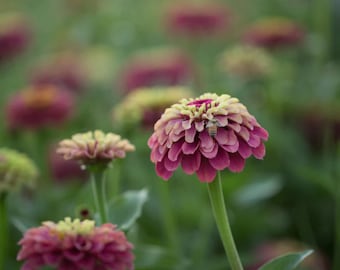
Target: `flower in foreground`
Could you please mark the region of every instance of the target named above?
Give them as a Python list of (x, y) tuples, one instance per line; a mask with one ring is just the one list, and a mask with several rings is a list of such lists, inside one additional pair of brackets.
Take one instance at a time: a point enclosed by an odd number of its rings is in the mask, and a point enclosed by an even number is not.
[(61, 124), (65, 122), (71, 115), (74, 102), (73, 96), (59, 87), (52, 85), (38, 85), (34, 86), (31, 86), (18, 93), (11, 97), (7, 104), (6, 110), (8, 126), (12, 129), (34, 129)]
[(9, 149), (5, 148), (0, 148), (0, 193), (8, 192), (19, 189), (24, 186), (30, 187), (34, 186), (38, 173), (37, 169), (34, 163), (25, 155), (14, 150)]
[(233, 172), (239, 172), (243, 170), (246, 159), (253, 155), (255, 158), (262, 159), (265, 154), (265, 149), (263, 141), (268, 140), (268, 133), (247, 110), (247, 108), (236, 99), (225, 94), (221, 95), (210, 93), (206, 93), (195, 99), (183, 99), (179, 102), (166, 109), (162, 116), (156, 123), (154, 127), (154, 132), (149, 139), (148, 144), (151, 149), (151, 160), (155, 165), (157, 174), (161, 177), (166, 180), (170, 178), (175, 170), (181, 165), (185, 173), (190, 174), (196, 173), (200, 181), (205, 182), (210, 182), (214, 180), (217, 171), (223, 170), (227, 168)]
[(260, 20), (250, 27), (246, 32), (244, 38), (246, 42), (250, 44), (267, 48), (273, 49), (285, 46), (290, 46), (300, 44), (304, 37), (304, 32), (299, 25), (292, 21), (286, 18), (274, 17)]
[(272, 59), (268, 53), (263, 49), (255, 47), (249, 46), (239, 46), (226, 50), (221, 56), (219, 60), (219, 65), (220, 69), (228, 74), (232, 74), (245, 79), (260, 78), (270, 74), (273, 68), (273, 63)]
[(57, 149), (57, 153), (63, 156), (67, 160), (77, 160), (81, 162), (86, 165), (97, 164), (106, 164), (110, 163), (114, 159), (119, 158), (123, 158), (126, 156), (126, 152), (130, 152), (135, 150), (135, 148), (127, 139), (122, 139), (119, 135), (112, 133), (105, 133), (99, 130), (93, 131), (73, 135), (71, 139), (66, 139), (61, 141)]
[(185, 87), (175, 86), (173, 87), (165, 87), (143, 88), (138, 89), (128, 94), (122, 103), (119, 104), (114, 108), (113, 113), (114, 122), (121, 125), (130, 126), (134, 125), (141, 126), (148, 129), (152, 128), (157, 120), (158, 120), (165, 109), (174, 103), (183, 98), (189, 97), (191, 95), (191, 91)]
[(71, 218), (64, 218), (66, 219), (57, 223), (51, 222), (43, 222), (40, 227), (28, 229), (19, 243), (21, 247), (16, 259), (26, 261), (20, 270), (37, 270), (44, 266), (48, 266), (55, 267), (59, 270), (82, 270), (86, 269), (97, 270), (129, 270), (133, 269), (133, 261), (134, 257), (132, 253), (133, 245), (127, 241), (125, 234), (121, 231), (117, 230), (115, 225), (111, 224), (106, 224), (96, 227), (94, 221), (88, 220), (80, 221), (79, 219), (71, 220)]

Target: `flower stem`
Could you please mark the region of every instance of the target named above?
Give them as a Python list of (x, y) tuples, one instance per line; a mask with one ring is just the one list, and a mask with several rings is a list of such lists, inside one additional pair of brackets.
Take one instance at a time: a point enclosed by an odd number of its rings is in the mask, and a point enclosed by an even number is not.
[(91, 182), (93, 193), (96, 208), (98, 213), (99, 213), (100, 223), (103, 224), (108, 222), (107, 211), (106, 190), (105, 182), (106, 184), (105, 173), (102, 171), (98, 172), (91, 172)]
[(7, 248), (7, 247), (8, 225), (6, 203), (6, 194), (2, 193), (0, 195), (0, 269), (5, 269), (6, 254)]
[(213, 212), (215, 217), (216, 222), (224, 248), (226, 252), (227, 257), (231, 266), (232, 270), (244, 270), (240, 260), (233, 237), (228, 218), (224, 201), (220, 172), (218, 172), (218, 178), (212, 182), (208, 184), (208, 190)]

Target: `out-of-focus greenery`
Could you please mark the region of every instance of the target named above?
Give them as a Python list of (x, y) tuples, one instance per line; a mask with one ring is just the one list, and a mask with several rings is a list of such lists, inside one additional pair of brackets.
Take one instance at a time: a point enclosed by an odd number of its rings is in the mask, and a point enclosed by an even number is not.
[[(281, 0), (223, 1), (231, 11), (232, 21), (229, 31), (224, 36), (217, 39), (205, 39), (198, 42), (169, 35), (164, 27), (164, 10), (171, 1), (159, 0), (49, 0), (39, 1), (1, 0), (0, 5), (0, 15), (10, 11), (23, 12), (32, 24), (33, 39), (28, 49), (23, 53), (0, 65), (0, 144), (26, 153), (34, 159), (41, 173), (36, 190), (8, 196), (7, 202), (10, 224), (10, 243), (6, 269), (20, 269), (15, 259), (18, 248), (16, 244), (25, 228), (38, 225), (45, 220), (57, 221), (67, 216), (76, 216), (80, 205), (92, 209), (89, 182), (57, 183), (51, 178), (48, 167), (47, 156), (50, 145), (75, 133), (98, 129), (115, 132), (129, 139), (136, 147), (136, 152), (129, 154), (121, 163), (121, 190), (148, 188), (149, 198), (137, 223), (128, 233), (129, 240), (135, 244), (136, 269), (207, 269), (212, 270), (227, 269), (227, 264), (211, 213), (205, 184), (199, 183), (195, 176), (188, 176), (179, 171), (167, 183), (158, 178), (150, 161), (147, 140), (152, 131), (138, 127), (128, 132), (118, 128), (112, 120), (112, 108), (123, 99), (119, 86), (120, 73), (129, 56), (137, 50), (163, 46), (172, 46), (181, 48), (191, 57), (198, 70), (199, 80), (192, 86), (196, 95), (206, 92), (227, 93), (237, 97), (270, 133), (265, 161), (248, 160), (245, 170), (238, 175), (223, 171), (223, 186), (236, 243), (245, 263), (253, 261), (253, 250), (264, 241), (286, 239), (295, 239), (320, 252), (331, 262), (334, 256), (336, 239), (340, 242), (339, 236), (335, 234), (336, 205), (340, 195), (340, 145), (329, 137), (331, 125), (326, 121), (321, 121), (311, 132), (310, 136), (320, 134), (321, 141), (318, 145), (309, 143), (309, 138), (304, 131), (304, 119), (315, 119), (331, 113), (340, 126), (340, 115), (332, 112), (331, 108), (340, 107), (339, 37), (336, 26), (340, 16), (339, 11), (332, 8), (336, 0), (307, 0), (291, 1)], [(14, 134), (7, 130), (4, 109), (9, 96), (28, 85), (31, 70), (42, 60), (50, 55), (69, 50), (78, 52), (83, 60), (89, 61), (91, 74), (86, 77), (86, 89), (78, 97), (73, 119), (61, 127), (34, 131), (21, 131)], [(305, 41), (300, 46), (270, 52), (274, 61), (272, 73), (265, 78), (247, 81), (222, 72), (219, 67), (219, 58), (224, 50), (240, 44), (243, 31), (256, 20), (267, 16), (281, 16), (290, 18), (300, 24), (306, 32)], [(113, 165), (109, 175), (117, 174)], [(174, 216), (169, 217), (169, 208)]]

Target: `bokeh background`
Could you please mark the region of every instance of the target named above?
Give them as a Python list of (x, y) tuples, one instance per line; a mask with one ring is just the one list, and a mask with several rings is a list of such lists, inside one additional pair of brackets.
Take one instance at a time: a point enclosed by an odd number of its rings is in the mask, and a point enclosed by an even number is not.
[[(337, 257), (340, 251), (340, 70), (339, 66), (340, 52), (340, 5), (338, 0), (273, 0), (177, 1), (155, 0), (50, 0), (38, 1), (0, 0), (0, 145), (24, 152), (36, 162), (40, 172), (36, 189), (10, 194), (7, 201), (10, 220), (9, 249), (5, 269), (20, 269), (20, 264), (16, 261), (17, 243), (25, 229), (47, 220), (57, 221), (67, 216), (77, 217), (85, 209), (93, 211), (87, 175), (72, 164), (65, 165), (54, 153), (54, 144), (75, 133), (98, 129), (118, 133), (136, 145), (136, 151), (120, 162), (121, 191), (148, 188), (149, 198), (137, 223), (128, 233), (129, 240), (135, 244), (136, 269), (207, 269), (212, 270), (227, 269), (227, 264), (210, 209), (206, 187), (193, 176), (187, 176), (179, 170), (169, 182), (164, 182), (157, 176), (149, 159), (150, 152), (146, 142), (152, 131), (150, 124), (163, 108), (162, 98), (157, 105), (134, 113), (134, 106), (130, 106), (127, 114), (116, 116), (115, 108), (140, 87), (144, 87), (181, 86), (191, 89), (193, 97), (205, 92), (227, 93), (238, 98), (270, 133), (265, 161), (250, 159), (242, 173), (223, 172), (223, 187), (236, 242), (244, 263), (251, 269), (273, 256), (286, 252), (313, 248), (316, 255), (299, 269), (340, 269)], [(17, 97), (22, 90), (26, 91), (21, 101)], [(56, 108), (45, 111), (54, 101)], [(152, 100), (153, 94), (139, 99)], [(109, 175), (118, 174), (114, 166)], [(58, 102), (59, 93), (65, 94)], [(42, 90), (38, 96), (32, 92)]]

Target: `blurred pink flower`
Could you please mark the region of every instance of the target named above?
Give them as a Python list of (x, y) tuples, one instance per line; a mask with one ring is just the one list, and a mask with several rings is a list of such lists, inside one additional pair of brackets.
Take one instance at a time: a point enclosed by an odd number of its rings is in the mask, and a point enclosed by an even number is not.
[(263, 19), (258, 21), (249, 28), (244, 35), (244, 39), (246, 43), (271, 49), (275, 49), (280, 47), (297, 45), (302, 42), (305, 34), (301, 27), (293, 21), (285, 18), (276, 17), (272, 18)]
[(166, 20), (166, 26), (172, 34), (185, 37), (197, 37), (218, 36), (223, 35), (229, 27), (230, 17), (228, 9), (223, 5), (216, 2), (193, 2), (193, 1), (185, 3), (178, 1), (176, 3), (171, 5), (167, 11)]
[(57, 223), (49, 222), (44, 222), (40, 227), (28, 229), (20, 241), (21, 248), (16, 259), (26, 261), (20, 270), (37, 270), (44, 266), (49, 266), (54, 267), (59, 270), (82, 270), (86, 269), (99, 270), (130, 270), (134, 269), (133, 263), (134, 257), (132, 253), (133, 245), (127, 241), (125, 234), (121, 231), (117, 230), (115, 225), (111, 224), (104, 224), (98, 227), (95, 227), (94, 221), (87, 220), (81, 221), (78, 219), (72, 221), (69, 217), (64, 220)]
[(40, 85), (38, 86), (31, 86), (16, 94), (9, 99), (6, 108), (6, 118), (9, 128), (14, 129), (34, 129), (62, 124), (70, 117), (74, 102), (73, 96), (56, 86), (52, 85)]
[(79, 93), (84, 89), (85, 83), (85, 72), (80, 60), (74, 53), (68, 52), (57, 54), (46, 59), (42, 62), (32, 71), (31, 78), (31, 82), (38, 85), (45, 84), (53, 84), (62, 87), (71, 92), (75, 93)]
[(0, 63), (5, 60), (12, 58), (26, 49), (30, 42), (32, 37), (30, 26), (27, 20), (23, 15), (16, 13), (7, 14), (1, 15), (0, 20)]
[(200, 181), (205, 182), (210, 182), (214, 180), (217, 171), (228, 168), (231, 172), (239, 172), (243, 170), (245, 164), (245, 160), (252, 155), (259, 159), (263, 158), (265, 154), (265, 149), (263, 141), (268, 139), (268, 134), (266, 130), (259, 125), (254, 116), (250, 115), (244, 105), (240, 103), (237, 99), (225, 94), (218, 96), (217, 94), (207, 93), (195, 99), (183, 99), (166, 110), (154, 126), (154, 132), (149, 139), (148, 144), (151, 149), (151, 160), (156, 166), (156, 173), (161, 177), (166, 180), (170, 178), (175, 170), (181, 165), (185, 173), (190, 174), (196, 173)]
[(53, 179), (59, 182), (66, 182), (70, 180), (84, 180), (88, 178), (87, 174), (85, 170), (81, 169), (81, 165), (77, 161), (73, 160), (66, 160), (62, 157), (56, 153), (56, 148), (54, 145), (49, 152), (49, 156), (48, 157), (50, 173), (51, 173)]
[[(254, 257), (254, 263), (245, 267), (245, 270), (255, 270), (259, 269), (262, 265), (276, 257), (281, 256), (287, 253), (298, 252), (304, 251), (309, 248), (302, 243), (298, 242), (294, 240), (287, 239), (285, 240), (280, 240), (268, 242), (262, 244), (257, 247), (256, 248), (253, 255)], [(324, 257), (319, 252), (315, 251), (303, 261), (302, 264), (303, 269), (308, 270), (328, 270), (329, 268), (326, 262)]]
[(146, 50), (138, 52), (129, 59), (124, 68), (121, 77), (121, 86), (124, 92), (128, 92), (140, 87), (163, 86), (168, 86), (188, 84), (192, 83), (195, 79), (195, 73), (194, 66), (190, 59), (182, 52), (178, 50), (169, 48), (158, 48), (156, 49)]

